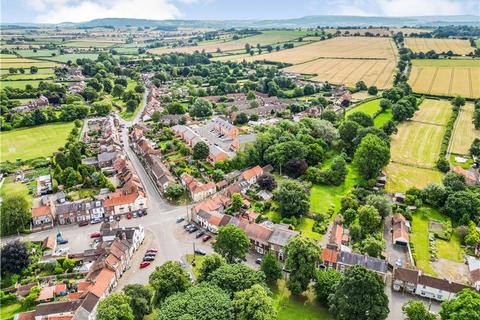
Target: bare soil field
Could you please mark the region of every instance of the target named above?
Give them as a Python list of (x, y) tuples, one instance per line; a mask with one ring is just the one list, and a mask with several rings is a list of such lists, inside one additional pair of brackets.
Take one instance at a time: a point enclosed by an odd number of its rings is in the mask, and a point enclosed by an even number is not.
[(357, 81), (362, 80), (369, 86), (374, 85), (380, 89), (384, 89), (391, 86), (395, 69), (395, 62), (391, 60), (372, 60), (350, 59), (322, 59), (324, 58), (288, 67), (282, 70), (289, 72), (305, 74), (312, 74), (317, 75), (311, 80), (320, 81), (327, 81), (333, 84), (344, 84), (348, 86), (354, 86)]
[(414, 52), (423, 52), (425, 53), (431, 50), (435, 51), (437, 53), (452, 51), (453, 53), (461, 55), (465, 55), (473, 51), (473, 48), (468, 40), (452, 39), (443, 39), (421, 38), (406, 38), (405, 43), (406, 47), (410, 48)]
[(480, 130), (475, 128), (473, 123), (474, 103), (468, 103), (462, 107), (456, 121), (454, 128), (453, 134), (450, 142), (449, 149), (449, 153), (460, 155), (468, 155), (471, 144), (475, 138), (480, 138)]
[(437, 61), (431, 60), (413, 60), (413, 65), (409, 79), (409, 84), (411, 85), (414, 92), (436, 95), (449, 96), (454, 96), (458, 95), (470, 98), (480, 98), (480, 60), (452, 60)]

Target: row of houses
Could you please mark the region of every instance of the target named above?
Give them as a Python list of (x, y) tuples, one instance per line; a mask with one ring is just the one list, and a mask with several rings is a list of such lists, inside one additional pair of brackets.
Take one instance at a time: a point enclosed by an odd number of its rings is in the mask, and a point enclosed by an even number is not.
[[(85, 278), (72, 285), (66, 285), (62, 283), (48, 283), (42, 286), (39, 296), (36, 300), (38, 304), (34, 310), (20, 313), (14, 316), (14, 320), (34, 320), (55, 319), (68, 320), (72, 319), (89, 320), (95, 319), (98, 303), (114, 289), (125, 271), (130, 268), (134, 254), (144, 240), (144, 231), (141, 225), (134, 228), (115, 228), (108, 223), (101, 226), (102, 241), (93, 254), (88, 253), (74, 255), (80, 257), (94, 256), (95, 260), (91, 263), (87, 263), (88, 269)], [(16, 292), (20, 300), (25, 297), (36, 284), (30, 284), (23, 286), (19, 286)]]
[(48, 98), (42, 95), (41, 95), (37, 98), (33, 99), (27, 103), (19, 106), (17, 107), (12, 108), (12, 111), (22, 113), (29, 112), (33, 111), (37, 109), (41, 109), (45, 108), (49, 106), (49, 102)]

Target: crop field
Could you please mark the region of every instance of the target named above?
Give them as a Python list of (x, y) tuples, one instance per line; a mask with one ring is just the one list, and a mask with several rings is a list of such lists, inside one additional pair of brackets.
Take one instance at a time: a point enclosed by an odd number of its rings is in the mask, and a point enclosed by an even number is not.
[[(313, 74), (317, 75), (311, 79), (315, 81), (327, 81), (333, 84), (344, 84), (348, 86), (354, 86), (357, 81), (362, 80), (369, 86), (374, 85), (381, 89), (390, 87), (392, 83), (395, 69), (395, 62), (392, 60), (372, 60), (350, 59), (318, 59), (313, 61), (288, 67), (282, 70), (290, 72), (305, 74)], [(295, 50), (291, 49), (286, 51)]]
[(80, 40), (77, 40), (69, 41), (62, 44), (66, 47), (76, 47), (83, 48), (92, 47), (105, 48), (113, 46), (118, 44), (122, 44), (124, 42), (120, 41), (104, 40), (88, 39), (82, 40), (84, 39)]
[(286, 63), (297, 64), (321, 58), (344, 58), (367, 59), (381, 59), (396, 60), (396, 51), (395, 46), (390, 38), (366, 37), (337, 37), (332, 39), (297, 47), (292, 49), (275, 52), (259, 55), (243, 58), (247, 61), (270, 61)]
[(456, 54), (465, 55), (472, 52), (473, 48), (468, 40), (452, 39), (443, 39), (421, 38), (406, 38), (405, 43), (406, 47), (410, 48), (415, 53), (421, 52), (425, 53), (432, 50), (438, 53), (446, 52), (451, 51)]
[(24, 129), (17, 129), (0, 133), (0, 151), (1, 156), (0, 161), (15, 161), (17, 157), (23, 160), (44, 156), (49, 156), (60, 147), (63, 146), (73, 126), (73, 122), (68, 123), (56, 123)]
[(464, 97), (473, 98), (480, 98), (480, 60), (453, 60), (413, 60), (413, 65), (409, 80), (409, 84), (411, 85), (414, 92), (421, 93), (445, 96), (455, 96), (459, 95)]
[(227, 51), (231, 51), (243, 49), (247, 43), (254, 47), (258, 44), (264, 45), (280, 43), (294, 40), (306, 34), (306, 31), (281, 30), (279, 31), (274, 30), (272, 31), (265, 31), (261, 34), (230, 41), (207, 43), (202, 45), (173, 48), (160, 48), (149, 50), (148, 53), (159, 54), (174, 52), (178, 52), (191, 53), (195, 51), (216, 52), (219, 48), (222, 52)]
[(475, 138), (480, 138), (480, 130), (475, 128), (472, 119), (473, 121), (474, 103), (468, 103), (462, 107), (456, 121), (454, 128), (453, 134), (450, 142), (449, 149), (449, 153), (461, 155), (468, 155), (471, 144)]
[(417, 122), (428, 124), (438, 125), (442, 126), (447, 123), (451, 115), (452, 107), (449, 101), (443, 100), (425, 99), (419, 107), (419, 110), (415, 114), (412, 121)]
[(35, 66), (39, 68), (49, 68), (53, 67), (57, 65), (57, 63), (48, 61), (43, 61), (32, 59), (26, 58), (10, 57), (6, 57), (0, 56), (0, 68), (3, 69), (8, 69), (12, 67), (15, 68), (30, 68), (31, 66)]

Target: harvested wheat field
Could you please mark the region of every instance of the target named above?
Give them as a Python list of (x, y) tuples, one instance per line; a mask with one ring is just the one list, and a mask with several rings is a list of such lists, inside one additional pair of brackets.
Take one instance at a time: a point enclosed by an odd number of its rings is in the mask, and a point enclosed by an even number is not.
[(250, 61), (270, 61), (294, 64), (297, 64), (321, 58), (345, 58), (368, 59), (379, 59), (396, 60), (397, 53), (393, 42), (390, 38), (368, 37), (337, 37), (332, 39), (313, 43), (286, 50), (259, 55), (241, 58), (241, 60)]
[(409, 78), (409, 82), (414, 92), (434, 95), (447, 96), (456, 96), (458, 95), (469, 98), (480, 98), (480, 60), (451, 60), (413, 60), (411, 73)]
[(452, 137), (450, 141), (449, 149), (449, 153), (460, 155), (468, 155), (470, 146), (475, 138), (480, 138), (480, 129), (475, 129), (473, 122), (474, 104), (472, 103), (468, 103), (462, 107), (456, 121)]
[(410, 48), (415, 53), (421, 52), (425, 53), (432, 50), (438, 53), (446, 52), (451, 51), (456, 54), (462, 55), (466, 55), (472, 52), (474, 49), (470, 44), (469, 40), (451, 39), (443, 39), (421, 38), (406, 38), (405, 43), (406, 47)]
[(447, 124), (452, 112), (452, 106), (449, 101), (443, 100), (425, 99), (420, 106), (418, 111), (415, 114), (412, 121), (425, 123), (428, 124), (438, 125), (442, 126)]
[(374, 85), (381, 89), (391, 87), (392, 82), (395, 69), (395, 62), (391, 60), (372, 60), (350, 59), (325, 59), (321, 58), (313, 61), (288, 67), (282, 70), (288, 72), (306, 74), (311, 74), (316, 75), (311, 80), (320, 81), (327, 81), (333, 84), (343, 84), (349, 86), (354, 86), (357, 81), (362, 80), (369, 86)]
[(399, 192), (404, 192), (413, 187), (419, 188), (420, 189), (431, 183), (441, 184), (444, 175), (439, 171), (435, 169), (420, 168), (391, 162), (385, 169), (387, 177), (386, 191), (390, 193)]

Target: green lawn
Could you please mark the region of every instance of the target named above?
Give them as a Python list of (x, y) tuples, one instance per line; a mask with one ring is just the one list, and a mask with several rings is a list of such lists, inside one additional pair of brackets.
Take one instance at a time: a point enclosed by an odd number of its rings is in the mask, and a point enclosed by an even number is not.
[(273, 296), (273, 305), (278, 313), (278, 320), (334, 320), (333, 316), (329, 313), (327, 309), (321, 306), (316, 302), (314, 297), (311, 295), (307, 297), (292, 297), (289, 291), (285, 286), (285, 280), (279, 280), (277, 288), (272, 288)]
[[(197, 255), (195, 255), (195, 261), (196, 265), (193, 267), (192, 268), (193, 273), (195, 277), (198, 277), (200, 273), (200, 269), (203, 262), (205, 256)], [(191, 267), (191, 265), (193, 258), (193, 254), (187, 254), (186, 257), (186, 261)]]
[(25, 89), (26, 85), (29, 84), (34, 88), (37, 88), (40, 82), (40, 81), (47, 82), (52, 82), (52, 80), (17, 80), (13, 81), (0, 81), (0, 89), (2, 89), (8, 87), (14, 88)]
[(315, 222), (315, 220), (310, 218), (303, 217), (300, 222), (297, 228), (297, 230), (302, 231), (302, 235), (304, 236), (318, 241), (322, 239), (323, 235), (320, 234), (316, 232), (312, 231), (313, 226)]
[(20, 303), (14, 303), (16, 304), (6, 305), (8, 306), (2, 305), (0, 307), (0, 311), (1, 319), (4, 320), (9, 320), (13, 319), (16, 314), (21, 312), (26, 311), (21, 305)]
[[(436, 273), (430, 265), (429, 240), (429, 220), (432, 219), (441, 222), (446, 226), (452, 225), (449, 218), (443, 215), (438, 211), (434, 209), (426, 207), (421, 207), (417, 212), (413, 214), (412, 223), (412, 231), (410, 235), (410, 241), (414, 247), (414, 255), (417, 267), (425, 272), (429, 274), (436, 275)], [(441, 240), (437, 239), (436, 242), (438, 253), (437, 252), (438, 257), (458, 262), (462, 262), (462, 249), (460, 246), (460, 240), (458, 234), (453, 234), (450, 241)]]
[(70, 132), (74, 125), (72, 121), (68, 123), (56, 123), (23, 129), (17, 129), (0, 133), (0, 153), (1, 151), (0, 161), (15, 161), (18, 157), (23, 160), (41, 157), (51, 156), (54, 151), (63, 146)]
[(32, 198), (30, 194), (29, 196), (27, 185), (22, 183), (14, 182), (14, 178), (12, 177), (7, 177), (4, 181), (3, 185), (0, 189), (0, 194), (2, 197), (11, 196), (22, 196), (26, 197), (31, 203)]
[(393, 116), (392, 110), (393, 109), (389, 108), (384, 111), (376, 116), (374, 119), (374, 125), (376, 128), (380, 128), (384, 125), (389, 121), (392, 120)]
[(344, 183), (338, 186), (315, 185), (311, 188), (310, 195), (310, 212), (317, 213), (326, 213), (329, 209), (333, 207), (336, 213), (340, 208), (340, 201), (342, 197), (350, 191), (357, 182), (359, 178), (357, 172), (353, 169), (352, 165), (346, 165), (349, 171), (347, 175)]
[(346, 113), (347, 116), (355, 112), (362, 112), (372, 116), (378, 111), (381, 109), (380, 106), (380, 99), (376, 99), (358, 105), (348, 110)]

